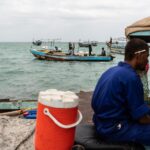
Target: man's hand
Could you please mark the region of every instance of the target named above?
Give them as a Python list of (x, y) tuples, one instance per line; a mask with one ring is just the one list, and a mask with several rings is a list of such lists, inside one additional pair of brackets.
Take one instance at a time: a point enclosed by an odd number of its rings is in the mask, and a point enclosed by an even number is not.
[(142, 124), (150, 124), (150, 115), (146, 115), (142, 117), (139, 119), (139, 122)]

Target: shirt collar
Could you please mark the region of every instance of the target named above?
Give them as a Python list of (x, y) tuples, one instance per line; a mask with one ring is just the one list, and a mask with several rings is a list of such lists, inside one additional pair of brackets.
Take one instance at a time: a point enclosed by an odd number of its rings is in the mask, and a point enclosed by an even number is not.
[(122, 61), (118, 63), (118, 66), (123, 67), (129, 68), (133, 70), (134, 70), (132, 66), (126, 62), (124, 61), (125, 62)]

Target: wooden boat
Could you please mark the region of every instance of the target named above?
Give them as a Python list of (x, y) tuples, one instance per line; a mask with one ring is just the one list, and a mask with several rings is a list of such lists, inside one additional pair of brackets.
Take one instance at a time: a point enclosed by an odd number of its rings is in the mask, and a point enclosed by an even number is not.
[(80, 48), (81, 47), (89, 47), (89, 45), (96, 46), (98, 45), (98, 42), (96, 41), (89, 41), (85, 42), (78, 42)]
[(123, 37), (119, 38), (113, 38), (115, 39), (110, 38), (110, 41), (106, 42), (106, 44), (111, 53), (120, 54), (124, 55), (125, 52), (124, 52), (126, 41), (127, 40)]
[(76, 53), (73, 55), (69, 55), (66, 53), (56, 51), (46, 50), (40, 50), (32, 49), (30, 50), (33, 55), (37, 58), (43, 60), (59, 61), (112, 61), (114, 57), (110, 55), (111, 56), (106, 56), (94, 55), (90, 55), (89, 57), (88, 53), (84, 52), (86, 53), (82, 52)]
[(0, 99), (0, 115), (6, 115), (4, 114), (8, 115), (6, 114), (11, 115), (15, 115), (20, 114), (28, 110), (32, 110), (37, 108), (37, 100), (16, 100), (4, 99)]
[(133, 38), (138, 38), (142, 39), (148, 43), (150, 43), (150, 17), (149, 17), (142, 19), (138, 21), (137, 21), (134, 23), (130, 25), (125, 28), (125, 34), (128, 40), (132, 39)]

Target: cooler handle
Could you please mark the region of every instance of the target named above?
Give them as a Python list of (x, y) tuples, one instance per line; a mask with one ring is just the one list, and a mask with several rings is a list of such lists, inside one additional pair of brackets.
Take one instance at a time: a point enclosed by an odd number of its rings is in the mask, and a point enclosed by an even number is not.
[(81, 112), (78, 110), (78, 119), (75, 123), (67, 125), (65, 125), (61, 123), (50, 113), (48, 108), (44, 108), (44, 112), (43, 113), (52, 119), (55, 124), (60, 127), (66, 129), (72, 128), (78, 125), (81, 121), (83, 117), (82, 116)]

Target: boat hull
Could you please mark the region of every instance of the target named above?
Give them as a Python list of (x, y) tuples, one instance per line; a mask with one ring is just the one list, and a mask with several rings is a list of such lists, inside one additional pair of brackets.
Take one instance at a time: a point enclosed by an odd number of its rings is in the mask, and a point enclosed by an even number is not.
[(61, 56), (61, 54), (59, 55), (52, 55), (54, 54), (50, 55), (45, 53), (44, 52), (32, 49), (31, 52), (36, 58), (43, 60), (58, 61), (112, 61), (113, 59), (113, 57), (111, 56), (82, 56), (72, 55), (68, 55), (63, 53)]
[(35, 108), (33, 109), (37, 108), (37, 100), (15, 100), (3, 99), (5, 100), (1, 99), (0, 100), (0, 113), (11, 111), (21, 110), (29, 108), (31, 109)]
[(125, 50), (123, 49), (119, 49), (111, 47), (113, 48), (110, 49), (111, 53), (112, 53), (124, 55), (125, 54)]

